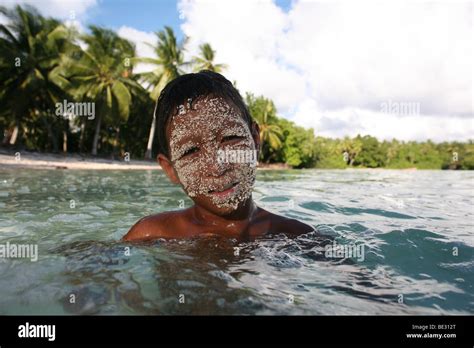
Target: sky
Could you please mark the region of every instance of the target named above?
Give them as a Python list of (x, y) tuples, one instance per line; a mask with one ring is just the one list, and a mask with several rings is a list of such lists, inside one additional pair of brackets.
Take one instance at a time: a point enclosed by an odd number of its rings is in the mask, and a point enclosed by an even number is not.
[[(200, 44), (208, 41), (216, 51), (216, 62), (229, 65), (223, 75), (235, 82), (242, 93), (249, 92), (270, 98), (275, 102), (279, 115), (305, 127), (312, 127), (316, 135), (335, 137), (370, 135), (383, 139), (450, 141), (474, 139), (473, 1), (364, 0), (360, 1), (301, 0), (39, 0), (0, 0), (0, 4), (10, 7), (19, 3), (32, 3), (44, 15), (58, 17), (86, 32), (89, 23), (115, 29), (121, 36), (135, 42), (138, 56), (153, 56), (153, 52), (145, 43), (156, 43), (155, 32), (167, 25), (173, 28), (179, 40), (186, 36), (190, 37), (186, 50), (188, 59), (196, 54)], [(137, 71), (148, 70), (148, 66), (137, 66)]]

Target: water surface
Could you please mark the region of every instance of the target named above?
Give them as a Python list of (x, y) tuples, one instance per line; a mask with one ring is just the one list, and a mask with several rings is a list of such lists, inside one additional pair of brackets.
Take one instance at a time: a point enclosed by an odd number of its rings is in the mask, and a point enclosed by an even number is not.
[[(0, 258), (0, 314), (325, 314), (474, 314), (474, 173), (457, 171), (315, 170), (260, 171), (253, 197), (266, 210), (304, 221), (318, 230), (294, 239), (277, 236), (247, 243), (211, 238), (183, 241), (159, 241), (145, 245), (120, 244), (120, 239), (139, 218), (149, 214), (191, 206), (191, 202), (179, 188), (170, 184), (161, 171), (84, 171), (0, 169), (0, 243), (38, 244), (39, 260)], [(340, 245), (364, 245), (364, 258), (327, 258), (326, 246), (334, 241)]]

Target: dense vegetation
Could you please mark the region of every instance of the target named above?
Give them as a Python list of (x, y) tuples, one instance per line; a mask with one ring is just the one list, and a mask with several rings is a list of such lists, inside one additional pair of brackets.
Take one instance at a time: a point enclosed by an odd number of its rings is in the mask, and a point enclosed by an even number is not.
[[(0, 13), (9, 19), (8, 25), (0, 25), (0, 131), (3, 136), (1, 147), (17, 150), (21, 149), (45, 152), (83, 153), (120, 158), (127, 152), (133, 158), (151, 158), (156, 154), (154, 104), (162, 88), (172, 79), (184, 73), (206, 69), (222, 72), (227, 65), (214, 63), (215, 52), (209, 44), (202, 44), (200, 54), (189, 61), (184, 60), (185, 41), (178, 43), (172, 29), (167, 27), (156, 33), (155, 57), (137, 58), (134, 44), (105, 28), (90, 26), (87, 34), (81, 35), (58, 20), (41, 16), (34, 8), (17, 6), (13, 10), (0, 6)], [(379, 141), (372, 136), (358, 136), (354, 138), (332, 139), (316, 136), (313, 129), (306, 129), (278, 116), (273, 102), (265, 97), (246, 94), (245, 99), (251, 113), (260, 125), (262, 144), (260, 161), (266, 163), (285, 163), (294, 168), (343, 168), (347, 167), (445, 169), (474, 169), (474, 143), (453, 142), (436, 144), (430, 141), (422, 142)], [(78, 116), (77, 111), (68, 112), (66, 103), (87, 103), (94, 106), (94, 117)], [(153, 71), (137, 74), (133, 69), (137, 63), (153, 64)], [(64, 104), (65, 109), (58, 113), (58, 104)]]

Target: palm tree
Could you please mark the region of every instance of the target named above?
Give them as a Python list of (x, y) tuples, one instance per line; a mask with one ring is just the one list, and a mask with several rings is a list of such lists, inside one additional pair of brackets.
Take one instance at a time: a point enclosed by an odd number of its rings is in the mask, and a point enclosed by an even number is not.
[(5, 106), (0, 112), (5, 114), (13, 130), (10, 140), (10, 145), (15, 145), (26, 120), (30, 122), (35, 119), (40, 119), (44, 124), (56, 152), (58, 148), (57, 140), (52, 129), (52, 123), (58, 123), (58, 119), (54, 116), (53, 107), (55, 103), (67, 95), (64, 88), (69, 82), (60, 75), (62, 57), (71, 49), (74, 33), (56, 20), (42, 17), (34, 8), (17, 6), (11, 10), (0, 6), (0, 13), (9, 19), (8, 24), (0, 24), (0, 79), (2, 83), (2, 89), (0, 93), (0, 103)]
[(260, 129), (260, 138), (262, 143), (261, 160), (265, 160), (269, 161), (272, 153), (281, 148), (283, 135), (281, 128), (276, 123), (276, 109), (272, 101), (261, 96), (256, 98), (251, 93), (247, 93), (246, 100), (247, 105), (251, 114), (258, 124)]
[(193, 57), (194, 62), (195, 66), (195, 71), (206, 70), (213, 71), (219, 73), (228, 68), (226, 64), (215, 64), (214, 62), (215, 56), (215, 52), (212, 48), (209, 43), (205, 43), (199, 46), (200, 52), (200, 56)]
[(266, 100), (266, 104), (264, 110), (262, 114), (257, 114), (256, 118), (260, 128), (260, 137), (263, 142), (267, 142), (271, 148), (275, 149), (279, 149), (282, 144), (281, 139), (283, 135), (279, 126), (269, 122), (269, 115), (276, 113), (275, 108), (273, 102)]
[(388, 143), (387, 154), (387, 164), (390, 164), (397, 156), (399, 152), (401, 147), (400, 145), (401, 145), (399, 141), (395, 139), (393, 139), (392, 142)]
[[(135, 58), (133, 61), (155, 65), (156, 67), (153, 71), (139, 74), (143, 81), (148, 84), (148, 89), (151, 89), (150, 96), (153, 101), (157, 100), (159, 95), (166, 84), (184, 73), (184, 68), (190, 64), (184, 61), (184, 47), (186, 39), (178, 43), (172, 28), (165, 26), (164, 30), (156, 32), (157, 38), (157, 42), (156, 46), (150, 45), (154, 50), (157, 58)], [(152, 155), (152, 149), (156, 126), (156, 118), (154, 113), (150, 129), (145, 156), (146, 159), (151, 159)]]
[(342, 141), (339, 146), (339, 152), (343, 154), (344, 156), (344, 160), (348, 165), (352, 166), (357, 155), (361, 152), (362, 148), (362, 142), (357, 138), (352, 139), (347, 136), (342, 140)]
[(74, 87), (74, 95), (78, 98), (95, 103), (96, 117), (96, 124), (92, 146), (92, 155), (97, 155), (98, 145), (101, 127), (104, 120), (109, 124), (113, 125), (117, 135), (120, 129), (119, 124), (127, 120), (130, 112), (130, 107), (132, 100), (132, 94), (139, 93), (143, 87), (130, 77), (131, 66), (127, 63), (135, 54), (135, 46), (127, 40), (120, 37), (113, 31), (95, 26), (89, 26), (91, 34), (81, 37), (87, 46), (85, 51), (81, 52), (79, 59), (69, 59), (66, 69), (69, 78)]

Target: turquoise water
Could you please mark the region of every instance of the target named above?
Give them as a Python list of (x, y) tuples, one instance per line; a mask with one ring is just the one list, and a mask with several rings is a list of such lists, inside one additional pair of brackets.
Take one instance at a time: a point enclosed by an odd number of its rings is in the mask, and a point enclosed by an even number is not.
[[(132, 224), (145, 215), (190, 205), (190, 201), (178, 187), (171, 186), (161, 171), (83, 171), (0, 169), (0, 244), (38, 244), (38, 258), (36, 262), (26, 258), (0, 258), (0, 314), (317, 314), (474, 314), (474, 173), (454, 171), (316, 171), (259, 171), (254, 197), (258, 204), (270, 211), (298, 219), (314, 226), (318, 231), (292, 240), (281, 236), (239, 244), (235, 241), (212, 238), (183, 241), (159, 241), (146, 245), (131, 245), (118, 242)], [(335, 242), (341, 245), (364, 245), (364, 257), (331, 258), (325, 253), (327, 245)]]

